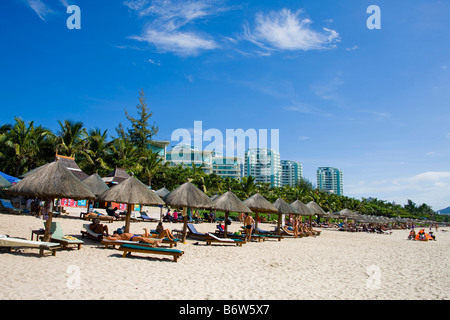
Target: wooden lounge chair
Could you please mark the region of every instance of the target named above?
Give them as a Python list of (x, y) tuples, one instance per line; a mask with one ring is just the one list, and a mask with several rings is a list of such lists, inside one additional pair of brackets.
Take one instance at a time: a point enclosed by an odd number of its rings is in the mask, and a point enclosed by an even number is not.
[(33, 241), (17, 238), (13, 238), (5, 236), (0, 236), (0, 247), (7, 248), (10, 252), (14, 249), (39, 249), (39, 256), (42, 257), (47, 253), (44, 251), (49, 251), (54, 257), (56, 254), (56, 250), (61, 249), (61, 245), (56, 243)]
[(77, 247), (79, 251), (81, 248), (81, 245), (85, 243), (81, 240), (76, 239), (72, 237), (64, 235), (64, 234), (60, 225), (59, 222), (52, 222), (50, 233), (51, 233), (51, 242), (56, 242), (61, 244), (63, 248), (68, 250), (69, 246), (74, 246)]
[(158, 248), (152, 247), (147, 247), (138, 245), (130, 244), (124, 244), (120, 246), (119, 250), (124, 252), (122, 257), (126, 257), (126, 256), (131, 254), (132, 253), (140, 253), (153, 254), (168, 255), (173, 256), (174, 262), (177, 262), (178, 257), (181, 257), (184, 253), (185, 252), (179, 250), (173, 249), (164, 248), (156, 247)]

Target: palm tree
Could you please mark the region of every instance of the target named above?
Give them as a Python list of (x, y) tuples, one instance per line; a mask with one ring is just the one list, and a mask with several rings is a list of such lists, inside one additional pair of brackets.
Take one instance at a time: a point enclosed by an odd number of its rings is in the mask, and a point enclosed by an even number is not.
[(56, 150), (58, 154), (73, 157), (84, 149), (85, 145), (85, 140), (87, 136), (87, 133), (82, 122), (74, 122), (70, 120), (65, 120), (62, 122), (58, 120), (60, 126), (60, 130), (58, 134), (58, 139), (57, 150)]
[(249, 197), (255, 193), (256, 193), (257, 189), (257, 187), (255, 183), (255, 179), (253, 176), (249, 176), (247, 177), (243, 177), (241, 181), (242, 190), (247, 198), (248, 197)]
[(131, 171), (135, 169), (135, 165), (139, 159), (138, 149), (127, 139), (117, 138), (110, 143), (108, 150), (108, 155), (107, 160), (109, 167), (116, 168), (123, 168)]
[(148, 182), (148, 186), (152, 187), (151, 186), (153, 176), (169, 164), (164, 163), (164, 159), (157, 153), (150, 150), (146, 150), (143, 156), (141, 156), (139, 160), (139, 164), (141, 168), (141, 173), (145, 178)]
[(102, 131), (98, 128), (89, 130), (86, 140), (86, 148), (82, 152), (83, 157), (82, 157), (80, 165), (84, 171), (91, 174), (95, 173), (106, 174), (110, 169), (107, 164), (108, 150), (109, 150), (110, 142), (107, 141), (107, 130)]
[(48, 152), (50, 148), (51, 132), (41, 126), (35, 127), (33, 121), (29, 122), (28, 125), (21, 119), (16, 117), (15, 119), (16, 123), (12, 126), (6, 127), (2, 125), (2, 133), (0, 135), (0, 142), (1, 146), (0, 156), (4, 162), (3, 166), (11, 168), (9, 170), (13, 175), (18, 176), (24, 173), (25, 169), (31, 169), (45, 161), (48, 157)]

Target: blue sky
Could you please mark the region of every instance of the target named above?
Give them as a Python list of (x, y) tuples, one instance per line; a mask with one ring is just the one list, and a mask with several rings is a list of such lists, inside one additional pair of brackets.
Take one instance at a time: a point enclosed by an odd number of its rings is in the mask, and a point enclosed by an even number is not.
[[(119, 122), (127, 125), (124, 108), (134, 115), (139, 89), (143, 88), (159, 129), (157, 139), (170, 140), (172, 132), (179, 128), (193, 129), (195, 121), (202, 121), (204, 130), (214, 128), (224, 131), (228, 129), (279, 129), (281, 159), (302, 161), (305, 177), (315, 183), (317, 166), (332, 166), (343, 170), (345, 195), (357, 198), (374, 197), (403, 204), (410, 199), (420, 204), (425, 202), (437, 210), (450, 205), (450, 107), (450, 2), (443, 0), (386, 1), (382, 0), (303, 1), (117, 0), (2, 0), (0, 4), (0, 87), (1, 123), (13, 123), (15, 115), (57, 131), (57, 120), (71, 119), (84, 122), (85, 127), (107, 129), (112, 136)], [(69, 30), (66, 25), (68, 5), (78, 5), (81, 11), (81, 30)], [(381, 8), (381, 30), (367, 29), (367, 8), (374, 4)]]

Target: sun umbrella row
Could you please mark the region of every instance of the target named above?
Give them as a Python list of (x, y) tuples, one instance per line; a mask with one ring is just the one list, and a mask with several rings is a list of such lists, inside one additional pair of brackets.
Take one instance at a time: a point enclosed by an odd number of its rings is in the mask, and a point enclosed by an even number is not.
[[(272, 204), (258, 193), (243, 202), (233, 193), (229, 191), (212, 201), (207, 195), (191, 183), (187, 182), (171, 192), (164, 188), (155, 193), (137, 179), (132, 176), (124, 181), (110, 188), (104, 182), (96, 173), (82, 182), (59, 161), (55, 161), (30, 174), (9, 189), (10, 192), (19, 195), (39, 197), (51, 201), (57, 198), (70, 198), (76, 200), (86, 199), (127, 204), (127, 213), (125, 223), (125, 232), (129, 232), (130, 226), (131, 209), (133, 204), (153, 206), (161, 206), (165, 205), (184, 208), (183, 242), (185, 240), (187, 231), (187, 210), (196, 209), (207, 209), (224, 211), (226, 220), (230, 212), (247, 213), (253, 212), (257, 215), (256, 224), (260, 213), (293, 214), (310, 216), (315, 215), (322, 215), (326, 214), (314, 201), (305, 205), (298, 200), (291, 205), (280, 198)], [(49, 212), (44, 239), (48, 240), (52, 217), (53, 213)], [(280, 226), (281, 219), (278, 219), (278, 231)]]

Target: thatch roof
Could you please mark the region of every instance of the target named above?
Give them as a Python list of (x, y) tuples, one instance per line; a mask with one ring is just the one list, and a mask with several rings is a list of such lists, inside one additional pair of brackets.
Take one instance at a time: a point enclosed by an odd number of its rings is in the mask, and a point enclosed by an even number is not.
[(120, 183), (128, 179), (130, 176), (126, 171), (125, 169), (121, 168), (115, 168), (110, 174), (103, 178), (102, 178), (105, 183)]
[(305, 216), (310, 216), (314, 215), (309, 209), (306, 204), (305, 204), (299, 200), (297, 200), (292, 203), (291, 202), (291, 206), (295, 208), (299, 213), (300, 215)]
[(154, 192), (161, 198), (164, 198), (166, 196), (170, 193), (170, 191), (164, 187)]
[(81, 181), (97, 196), (109, 189), (109, 188), (99, 175), (96, 173)]
[(83, 172), (79, 167), (75, 161), (75, 158), (71, 157), (56, 155), (56, 160), (58, 160), (66, 166), (79, 180), (83, 180), (90, 176), (89, 175)]
[(326, 215), (325, 211), (316, 203), (313, 201), (311, 201), (306, 205), (313, 215), (323, 216)]
[(279, 213), (282, 214), (299, 214), (298, 210), (297, 210), (289, 204), (284, 200), (282, 198), (278, 198), (273, 204), (275, 208), (277, 208)]
[(229, 191), (224, 194), (220, 196), (217, 196), (213, 201), (214, 205), (214, 209), (226, 212), (248, 213), (252, 213), (251, 209), (246, 206), (233, 192)]
[(98, 200), (108, 202), (114, 202), (126, 204), (156, 205), (165, 205), (164, 201), (144, 184), (134, 177), (130, 177), (122, 182), (112, 187), (97, 197)]
[(0, 188), (6, 188), (11, 186), (12, 184), (2, 176), (0, 174)]
[(95, 195), (90, 191), (88, 187), (79, 180), (61, 161), (57, 160), (42, 167), (32, 174), (28, 175), (22, 180), (10, 188), (9, 191), (15, 194), (31, 196), (42, 198), (52, 197), (53, 198), (87, 199), (94, 199)]
[[(75, 161), (76, 160), (72, 157), (68, 157), (64, 156), (56, 155), (55, 160), (60, 162), (66, 166), (79, 180), (83, 180), (89, 177), (88, 174), (84, 173), (79, 167)], [(20, 176), (20, 178), (24, 178), (36, 172), (50, 164), (49, 162), (48, 164), (35, 168)]]
[(271, 204), (271, 203), (258, 193), (244, 201), (244, 204), (254, 212), (257, 213), (278, 213), (278, 209)]
[(187, 182), (182, 185), (174, 190), (168, 195), (164, 199), (167, 205), (175, 207), (200, 208), (198, 209), (212, 209), (214, 205), (213, 203), (207, 195), (190, 182)]

